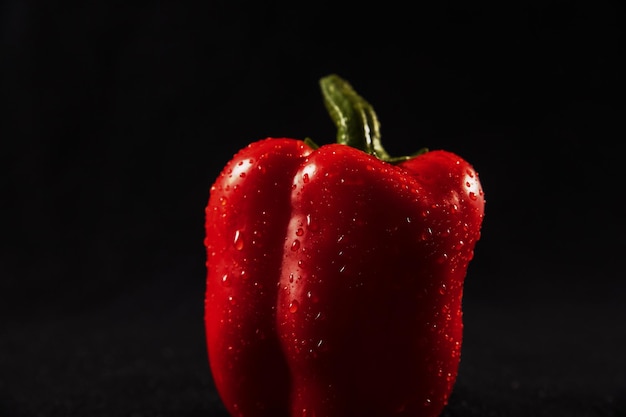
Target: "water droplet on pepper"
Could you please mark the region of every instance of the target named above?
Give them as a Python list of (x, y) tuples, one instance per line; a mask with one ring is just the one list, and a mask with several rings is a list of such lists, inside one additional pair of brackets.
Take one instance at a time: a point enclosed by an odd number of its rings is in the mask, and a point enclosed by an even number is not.
[(239, 250), (240, 251), (243, 249), (244, 245), (241, 231), (236, 229), (233, 242), (235, 249)]
[(228, 274), (224, 274), (221, 279), (221, 284), (227, 287), (231, 285), (231, 283), (230, 278)]
[(319, 297), (315, 295), (310, 291), (308, 291), (307, 294), (307, 298), (311, 299), (313, 303), (318, 303), (319, 301)]

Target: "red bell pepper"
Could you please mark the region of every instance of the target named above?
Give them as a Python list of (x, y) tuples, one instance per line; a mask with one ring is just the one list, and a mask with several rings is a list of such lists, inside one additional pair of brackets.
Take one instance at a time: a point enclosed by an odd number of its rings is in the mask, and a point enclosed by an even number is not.
[(446, 405), (457, 376), (463, 334), (462, 307), (463, 283), (480, 234), (485, 200), (476, 170), (462, 158), (445, 150), (423, 151), (407, 157), (391, 158), (381, 145), (379, 124), (372, 107), (338, 76), (330, 75), (320, 82), (327, 109), (338, 128), (337, 143), (318, 147), (309, 141), (270, 138), (252, 143), (233, 156), (211, 188), (206, 214), (207, 276), (205, 318), (209, 361), (217, 390), (228, 412), (235, 417), (283, 417), (438, 416)]

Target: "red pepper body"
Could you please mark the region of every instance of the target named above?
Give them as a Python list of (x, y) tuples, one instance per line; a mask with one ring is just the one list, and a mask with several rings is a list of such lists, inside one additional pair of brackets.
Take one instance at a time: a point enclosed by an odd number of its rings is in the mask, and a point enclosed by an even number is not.
[(393, 165), (359, 150), (342, 144), (325, 145), (315, 150), (301, 141), (290, 139), (267, 139), (253, 143), (233, 157), (214, 184), (206, 211), (207, 283), (205, 314), (209, 359), (216, 387), (227, 409), (234, 416), (256, 417), (439, 416), (455, 383), (460, 357), (463, 331), (462, 310), (463, 283), (480, 231), (484, 210), (484, 195), (476, 172), (465, 160), (448, 151), (431, 151)]

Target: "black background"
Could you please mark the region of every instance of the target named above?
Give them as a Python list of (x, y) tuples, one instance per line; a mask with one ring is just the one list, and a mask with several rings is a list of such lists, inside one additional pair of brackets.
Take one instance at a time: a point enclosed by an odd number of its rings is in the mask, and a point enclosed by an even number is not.
[(626, 416), (626, 291), (623, 270), (625, 228), (623, 196), (624, 82), (624, 7), (616, 2), (437, 2), (433, 5), (353, 4), (318, 1), (299, 4), (214, 2), (88, 2), (58, 5), (15, 0), (2, 2), (2, 118), (0, 126), (1, 243), (0, 258), (0, 416), (226, 416), (213, 387), (206, 356), (202, 318), (204, 282), (203, 216), (209, 187), (227, 160), (246, 143), (269, 136), (310, 137), (319, 144), (334, 142), (335, 130), (324, 108), (317, 83), (325, 74), (338, 73), (373, 105), (381, 121), (384, 146), (396, 156), (425, 147), (451, 150), (471, 162), (480, 174), (487, 201), (483, 234), (467, 277), (465, 291), (465, 342), (459, 378), (445, 416)]

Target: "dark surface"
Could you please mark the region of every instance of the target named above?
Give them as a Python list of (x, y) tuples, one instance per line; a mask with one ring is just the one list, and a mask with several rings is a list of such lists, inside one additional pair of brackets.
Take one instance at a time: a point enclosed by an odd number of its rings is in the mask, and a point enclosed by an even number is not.
[(482, 238), (467, 277), (465, 296), (465, 340), (459, 378), (445, 416), (626, 416), (626, 288), (622, 269), (625, 228), (623, 195), (624, 80), (623, 5), (606, 2), (551, 2), (423, 6), (408, 11), (384, 5), (370, 11), (317, 1), (295, 9), (281, 4), (247, 6), (224, 2), (137, 3), (117, 6), (106, 2), (77, 6), (8, 1), (2, 3), (2, 119), (0, 125), (1, 244), (0, 259), (0, 416), (226, 416), (213, 387), (206, 355), (202, 317), (204, 286), (203, 216), (209, 187), (227, 160), (246, 143), (269, 136), (310, 137), (320, 144), (334, 141), (335, 130), (323, 107), (317, 83), (320, 77), (335, 72), (349, 80), (374, 106), (381, 120), (384, 145), (393, 155), (408, 154), (424, 146), (450, 150), (469, 160), (480, 174), (488, 201)]

